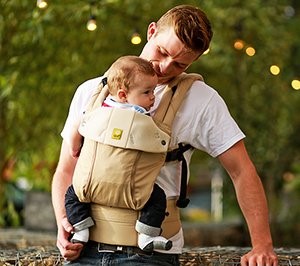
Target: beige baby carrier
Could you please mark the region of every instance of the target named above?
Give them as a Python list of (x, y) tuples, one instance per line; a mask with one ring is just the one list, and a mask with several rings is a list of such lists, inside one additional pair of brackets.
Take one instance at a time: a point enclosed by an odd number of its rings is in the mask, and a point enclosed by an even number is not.
[[(90, 239), (102, 243), (135, 246), (137, 245), (137, 234), (135, 230), (135, 223), (139, 216), (139, 211), (145, 205), (151, 194), (155, 180), (165, 162), (169, 149), (172, 123), (178, 109), (187, 91), (195, 80), (203, 80), (200, 75), (183, 73), (166, 86), (158, 108), (152, 117), (135, 111), (117, 108), (101, 107), (102, 103), (109, 93), (106, 85), (101, 83), (97, 91), (94, 95), (78, 130), (84, 138), (84, 143), (78, 159), (73, 177), (73, 185), (80, 202), (91, 202), (91, 215), (96, 223), (90, 230)], [(168, 238), (174, 235), (179, 231), (181, 226), (180, 221), (177, 199), (167, 201), (167, 216), (163, 224), (163, 236)], [(183, 160), (177, 154), (173, 152), (170, 160)], [(186, 180), (182, 180), (184, 186), (186, 191)], [(186, 202), (185, 196), (182, 200)]]

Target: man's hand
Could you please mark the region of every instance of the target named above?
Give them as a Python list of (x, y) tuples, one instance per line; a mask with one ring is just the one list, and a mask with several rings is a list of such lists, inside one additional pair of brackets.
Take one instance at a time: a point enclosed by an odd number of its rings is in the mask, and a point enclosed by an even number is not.
[(83, 244), (79, 243), (71, 243), (68, 239), (73, 229), (73, 228), (66, 218), (65, 217), (62, 221), (62, 226), (58, 229), (57, 242), (57, 246), (60, 251), (60, 252), (64, 259), (68, 261), (72, 261), (78, 258), (79, 257), (83, 247)]
[(248, 253), (241, 257), (241, 266), (278, 266), (278, 260), (277, 256), (274, 251), (273, 248), (254, 248)]

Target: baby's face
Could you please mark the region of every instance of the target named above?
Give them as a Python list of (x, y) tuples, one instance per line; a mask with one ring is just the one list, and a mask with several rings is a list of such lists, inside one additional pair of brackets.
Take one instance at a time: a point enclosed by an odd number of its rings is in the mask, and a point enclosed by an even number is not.
[(158, 79), (156, 75), (154, 76), (142, 74), (140, 74), (135, 77), (134, 84), (130, 89), (128, 94), (127, 97), (127, 101), (128, 103), (138, 105), (144, 108), (148, 111), (153, 106), (155, 98), (154, 93), (154, 91), (158, 81)]

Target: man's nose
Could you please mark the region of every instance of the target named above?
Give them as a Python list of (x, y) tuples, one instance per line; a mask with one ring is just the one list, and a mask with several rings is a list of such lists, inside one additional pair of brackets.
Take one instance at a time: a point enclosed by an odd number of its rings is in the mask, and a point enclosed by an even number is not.
[(160, 66), (160, 70), (161, 74), (167, 74), (169, 72), (171, 67), (171, 63), (172, 63), (170, 59), (166, 59), (162, 61), (161, 60)]

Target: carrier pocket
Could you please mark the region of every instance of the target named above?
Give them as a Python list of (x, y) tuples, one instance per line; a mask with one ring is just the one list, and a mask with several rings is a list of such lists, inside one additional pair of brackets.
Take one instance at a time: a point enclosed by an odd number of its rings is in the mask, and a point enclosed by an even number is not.
[(151, 153), (135, 150), (123, 149), (103, 144), (86, 138), (73, 175), (73, 185), (79, 200), (83, 202), (92, 202), (106, 206), (122, 208), (128, 208), (138, 210), (142, 208), (149, 198), (151, 194), (155, 180), (165, 160), (166, 153)]

